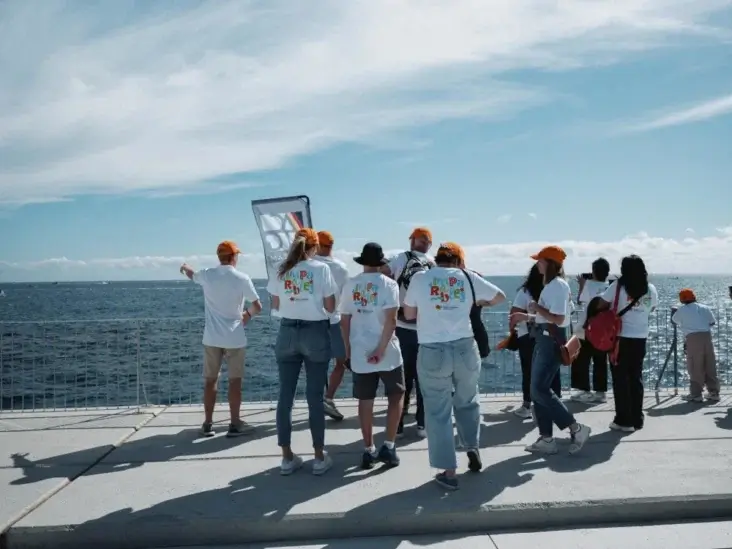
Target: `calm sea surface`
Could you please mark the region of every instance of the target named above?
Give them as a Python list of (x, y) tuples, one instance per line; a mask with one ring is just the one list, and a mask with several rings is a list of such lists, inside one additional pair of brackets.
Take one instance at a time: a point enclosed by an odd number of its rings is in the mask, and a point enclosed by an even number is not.
[[(182, 281), (33, 284), (0, 284), (5, 294), (0, 300), (0, 408), (7, 409), (175, 404), (200, 402), (203, 299), (201, 289), (192, 282)], [(646, 367), (647, 385), (654, 386), (672, 341), (673, 333), (668, 321), (670, 307), (677, 301), (678, 290), (683, 287), (694, 287), (700, 300), (713, 307), (720, 321), (715, 337), (722, 381), (731, 382), (732, 307), (727, 288), (732, 278), (715, 276), (674, 277), (666, 276), (652, 278), (659, 291), (661, 306), (653, 319)], [(273, 344), (279, 322), (265, 313), (248, 327), (249, 343), (244, 394), (247, 401), (272, 401), (277, 399), (277, 377), (273, 354)], [(484, 362), (480, 389), (487, 393), (515, 392), (520, 389), (520, 371), (515, 353), (493, 352)], [(508, 305), (484, 313), (484, 321), (494, 343), (506, 335)], [(521, 281), (520, 277), (492, 277), (491, 281), (501, 287), (512, 299)], [(673, 386), (674, 380), (672, 360), (661, 386)], [(679, 345), (680, 384), (686, 383), (683, 353)], [(339, 392), (339, 396), (349, 396), (350, 382), (347, 378)], [(254, 281), (266, 303), (265, 281)], [(569, 385), (567, 369), (562, 371), (564, 384)], [(219, 396), (226, 398), (224, 378)]]

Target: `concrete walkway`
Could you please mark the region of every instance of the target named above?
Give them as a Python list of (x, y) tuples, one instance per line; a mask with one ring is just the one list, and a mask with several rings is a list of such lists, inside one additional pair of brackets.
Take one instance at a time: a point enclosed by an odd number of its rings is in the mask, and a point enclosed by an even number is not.
[[(601, 524), (702, 519), (732, 519), (732, 434), (731, 395), (716, 405), (687, 404), (674, 397), (647, 400), (646, 428), (626, 436), (609, 431), (612, 403), (591, 407), (572, 405), (580, 420), (593, 426), (593, 438), (580, 455), (569, 457), (564, 450), (546, 459), (526, 454), (522, 447), (536, 437), (531, 421), (523, 422), (510, 413), (516, 398), (490, 398), (483, 403), (482, 450), (484, 472), (464, 475), (460, 491), (448, 494), (432, 483), (425, 442), (407, 434), (399, 446), (402, 465), (397, 469), (363, 472), (357, 467), (362, 449), (353, 401), (340, 404), (347, 420), (328, 424), (327, 442), (336, 466), (323, 477), (312, 477), (307, 466), (293, 477), (280, 477), (273, 411), (268, 407), (246, 406), (244, 415), (257, 429), (251, 436), (228, 440), (223, 435), (226, 419), (223, 407), (216, 415), (222, 422), (222, 434), (203, 440), (196, 434), (201, 421), (201, 409), (176, 407), (136, 412), (112, 411), (7, 413), (0, 415), (0, 530), (6, 531), (0, 543), (2, 549), (51, 547), (124, 549), (270, 542), (271, 548), (283, 541), (397, 536), (379, 548), (398, 549), (407, 536), (596, 526)], [(307, 459), (310, 445), (306, 408), (298, 407), (294, 414), (293, 446)], [(376, 423), (383, 426), (384, 416), (380, 408)]]

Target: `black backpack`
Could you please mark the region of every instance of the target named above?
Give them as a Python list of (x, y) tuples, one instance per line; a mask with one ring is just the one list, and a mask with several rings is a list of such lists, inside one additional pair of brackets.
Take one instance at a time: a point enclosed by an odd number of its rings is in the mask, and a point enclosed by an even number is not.
[[(416, 273), (427, 271), (436, 265), (427, 258), (423, 258), (411, 251), (407, 251), (406, 254), (407, 260), (405, 265), (396, 281), (399, 287), (403, 287), (406, 291), (408, 288), (412, 278)], [(404, 316), (402, 307), (400, 307), (398, 311), (398, 320), (406, 323), (415, 324), (417, 320), (407, 320)]]

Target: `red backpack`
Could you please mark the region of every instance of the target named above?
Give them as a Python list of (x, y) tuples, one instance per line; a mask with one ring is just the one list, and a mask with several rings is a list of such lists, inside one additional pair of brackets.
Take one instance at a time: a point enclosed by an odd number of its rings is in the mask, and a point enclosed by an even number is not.
[(585, 329), (585, 338), (595, 349), (605, 352), (615, 351), (616, 347), (617, 339), (622, 327), (622, 316), (638, 302), (638, 298), (635, 299), (619, 313), (617, 312), (620, 290), (620, 285), (617, 283), (614, 301), (612, 307), (599, 313), (587, 321)]

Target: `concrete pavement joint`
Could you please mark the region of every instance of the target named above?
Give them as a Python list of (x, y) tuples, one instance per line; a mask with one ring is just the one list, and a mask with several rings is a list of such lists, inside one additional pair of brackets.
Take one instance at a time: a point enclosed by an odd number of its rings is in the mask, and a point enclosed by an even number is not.
[(7, 549), (7, 535), (11, 527), (34, 511), (77, 479), (87, 473), (101, 462), (157, 416), (165, 411), (168, 407), (165, 407), (149, 413), (151, 414), (129, 430), (131, 431), (113, 444), (98, 458), (79, 472), (65, 479), (55, 487), (46, 492), (35, 501), (26, 507), (0, 527), (0, 549)]
[[(278, 543), (308, 540), (327, 540), (374, 537), (374, 525), (346, 512), (302, 515), (277, 519), (264, 517), (260, 520), (239, 522), (226, 519), (187, 520), (173, 516), (161, 516), (159, 521), (131, 521), (118, 524), (102, 521), (74, 526), (35, 527), (14, 528), (8, 533), (6, 545), (0, 549), (39, 549), (52, 547), (56, 549), (146, 549), (150, 547), (223, 546), (250, 543)], [(480, 532), (484, 535), (524, 531), (627, 525), (646, 523), (720, 519), (732, 518), (732, 494), (644, 498), (624, 498), (567, 502), (549, 502), (522, 504), (484, 505), (472, 512), (452, 512), (439, 515), (399, 514), (379, 518), (379, 536), (422, 536)]]

